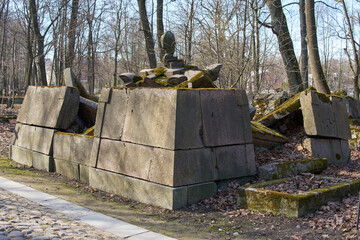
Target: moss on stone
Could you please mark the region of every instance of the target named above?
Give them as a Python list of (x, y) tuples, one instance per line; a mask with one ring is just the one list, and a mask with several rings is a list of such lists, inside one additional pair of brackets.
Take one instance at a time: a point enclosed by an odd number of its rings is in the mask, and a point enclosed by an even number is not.
[(83, 135), (88, 135), (95, 130), (95, 125), (91, 127), (84, 131)]
[(93, 139), (94, 137), (95, 136), (91, 136), (82, 134), (71, 133), (65, 132), (57, 132), (54, 134), (59, 134), (71, 136), (76, 137), (81, 137)]
[(158, 77), (165, 75), (163, 74), (168, 70), (162, 67), (160, 67), (158, 68), (152, 69), (151, 72), (153, 72), (157, 78)]
[(283, 135), (274, 130), (267, 127), (260, 123), (255, 121), (251, 121), (251, 128), (253, 133), (260, 133), (266, 135), (272, 135), (281, 138), (285, 140), (287, 140), (287, 138)]

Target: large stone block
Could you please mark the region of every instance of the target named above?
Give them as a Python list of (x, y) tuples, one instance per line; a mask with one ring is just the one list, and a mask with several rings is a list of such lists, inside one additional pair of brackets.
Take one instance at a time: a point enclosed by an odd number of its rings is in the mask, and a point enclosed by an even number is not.
[(203, 147), (201, 136), (201, 126), (200, 97), (198, 91), (191, 91), (171, 89), (134, 89), (129, 92), (129, 99), (125, 121), (124, 132), (122, 140), (128, 142), (168, 149), (184, 149), (199, 148)]
[(213, 182), (207, 182), (209, 183), (204, 183), (193, 185), (189, 185), (187, 189), (187, 193), (188, 197), (187, 200), (187, 204), (192, 204), (196, 203), (201, 200), (205, 199), (214, 195), (217, 193), (217, 185)]
[(21, 164), (36, 168), (36, 169), (45, 170), (51, 172), (55, 171), (54, 170), (54, 162), (52, 157), (51, 156), (40, 153), (14, 145), (10, 145), (10, 154), (9, 158), (12, 160)]
[(248, 101), (247, 100), (245, 91), (241, 90), (200, 90), (201, 102), (201, 109), (203, 121), (203, 137), (205, 146), (209, 147), (242, 144), (252, 142), (252, 137), (250, 121)]
[(304, 139), (304, 147), (311, 152), (313, 157), (318, 158), (326, 158), (329, 164), (345, 164), (349, 162), (350, 156), (350, 152), (348, 140), (334, 139), (309, 138)]
[(95, 125), (97, 112), (98, 104), (98, 103), (91, 100), (87, 99), (83, 97), (80, 97), (80, 101), (79, 106), (78, 115), (85, 123), (87, 127), (91, 127)]
[(52, 150), (53, 138), (55, 131), (54, 129), (50, 129), (41, 127), (31, 126), (23, 124), (18, 123), (15, 129), (13, 141), (13, 145), (14, 145), (48, 155), (52, 155)]
[(78, 112), (79, 104), (79, 91), (73, 87), (52, 87), (34, 86), (30, 86), (27, 91), (26, 95), (18, 116), (18, 122), (24, 123), (24, 124), (40, 126), (59, 129), (67, 129), (74, 120)]
[(105, 139), (101, 139), (97, 163), (97, 167), (106, 170), (119, 173), (130, 176), (170, 186), (179, 186), (204, 182), (212, 181), (217, 179), (217, 173), (215, 155), (210, 149), (170, 150), (140, 145)]
[(80, 179), (79, 170), (79, 165), (80, 164), (69, 161), (61, 159), (58, 159), (54, 158), (55, 170), (58, 173), (71, 179), (75, 179), (78, 180)]
[(245, 145), (238, 145), (222, 147), (215, 148), (217, 163), (218, 175), (218, 179), (225, 179), (236, 178), (246, 176), (256, 175), (256, 168), (254, 148), (252, 144)]
[(312, 91), (306, 91), (301, 93), (300, 100), (304, 123), (304, 128), (307, 135), (311, 136), (332, 137), (336, 138), (338, 132), (335, 117), (330, 99), (323, 94)]
[(104, 88), (101, 93), (99, 108), (96, 118), (95, 136), (99, 137), (112, 139), (119, 140), (122, 138), (123, 131), (128, 98), (127, 93), (127, 89), (120, 89)]
[(89, 184), (91, 187), (99, 189), (108, 192), (116, 194), (122, 196), (124, 195), (124, 180), (125, 176), (107, 171), (90, 167), (89, 170)]
[(351, 133), (349, 121), (345, 100), (339, 97), (331, 97), (333, 111), (335, 118), (337, 133), (337, 138), (346, 139), (350, 139), (351, 137)]
[(79, 134), (75, 134), (62, 132), (57, 132), (54, 136), (54, 140), (53, 149), (54, 153), (53, 154), (55, 159), (61, 159), (90, 166), (94, 166), (90, 161), (94, 138), (93, 136), (87, 136)]

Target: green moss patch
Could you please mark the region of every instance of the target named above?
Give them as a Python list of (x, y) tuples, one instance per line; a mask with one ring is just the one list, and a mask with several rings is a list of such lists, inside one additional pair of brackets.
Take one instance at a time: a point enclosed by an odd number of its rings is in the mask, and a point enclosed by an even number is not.
[(271, 213), (283, 215), (290, 217), (300, 217), (315, 211), (323, 205), (330, 201), (336, 201), (341, 199), (351, 193), (355, 193), (359, 191), (360, 181), (354, 180), (340, 179), (345, 183), (333, 185), (327, 188), (317, 189), (300, 194), (291, 194), (268, 190), (261, 188), (267, 185), (286, 181), (288, 179), (278, 179), (280, 180), (271, 181), (259, 184), (255, 184), (248, 187), (239, 189), (237, 193), (238, 197), (238, 205), (242, 208), (246, 208), (257, 211), (271, 212)]

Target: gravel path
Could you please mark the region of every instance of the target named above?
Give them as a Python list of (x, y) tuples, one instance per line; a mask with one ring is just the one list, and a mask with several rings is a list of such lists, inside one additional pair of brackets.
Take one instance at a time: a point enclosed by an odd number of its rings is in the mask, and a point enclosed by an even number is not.
[(36, 240), (74, 239), (120, 239), (120, 238), (86, 224), (82, 223), (64, 215), (56, 212), (50, 209), (6, 191), (0, 188), (0, 240), (23, 240), (27, 239)]

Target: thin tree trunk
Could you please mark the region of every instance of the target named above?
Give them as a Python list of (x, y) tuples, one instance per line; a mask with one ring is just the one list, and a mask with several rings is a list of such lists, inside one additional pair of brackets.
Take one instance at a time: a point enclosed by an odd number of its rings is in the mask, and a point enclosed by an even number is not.
[(321, 64), (318, 48), (317, 36), (316, 31), (315, 15), (314, 8), (314, 0), (306, 0), (305, 8), (307, 35), (306, 39), (308, 44), (309, 56), (311, 71), (315, 85), (316, 90), (322, 93), (329, 94), (330, 90), (327, 84), (323, 70)]
[(288, 79), (289, 91), (291, 94), (295, 94), (303, 89), (301, 77), (298, 62), (296, 58), (292, 41), (289, 32), (285, 15), (284, 15), (282, 7), (281, 0), (267, 0), (266, 4), (268, 7), (270, 12), (272, 23), (272, 30), (276, 35), (278, 40), (279, 48), (283, 61)]
[(163, 0), (157, 0), (157, 36), (159, 52), (160, 59), (162, 60), (165, 53), (165, 52), (161, 45), (161, 37), (164, 33), (163, 15)]
[(39, 70), (41, 85), (45, 86), (47, 85), (46, 74), (45, 64), (44, 43), (44, 37), (41, 35), (39, 26), (36, 5), (35, 0), (30, 0), (30, 16), (31, 14), (33, 28), (37, 44), (37, 53), (39, 68)]
[(145, 0), (138, 0), (139, 9), (140, 17), (145, 39), (145, 44), (150, 66), (150, 68), (156, 68), (156, 60), (154, 48), (154, 42), (152, 32), (150, 28), (150, 27), (147, 15), (146, 6)]
[(72, 5), (72, 9), (70, 23), (68, 33), (68, 42), (66, 55), (65, 60), (65, 68), (67, 68), (72, 67), (75, 56), (75, 46), (76, 34), (77, 18), (79, 7), (79, 0), (73, 0)]
[(303, 83), (304, 89), (308, 87), (309, 86), (308, 79), (308, 54), (306, 38), (306, 27), (305, 8), (305, 0), (299, 0), (299, 5), (300, 23), (301, 43), (301, 47), (300, 66), (300, 70)]

